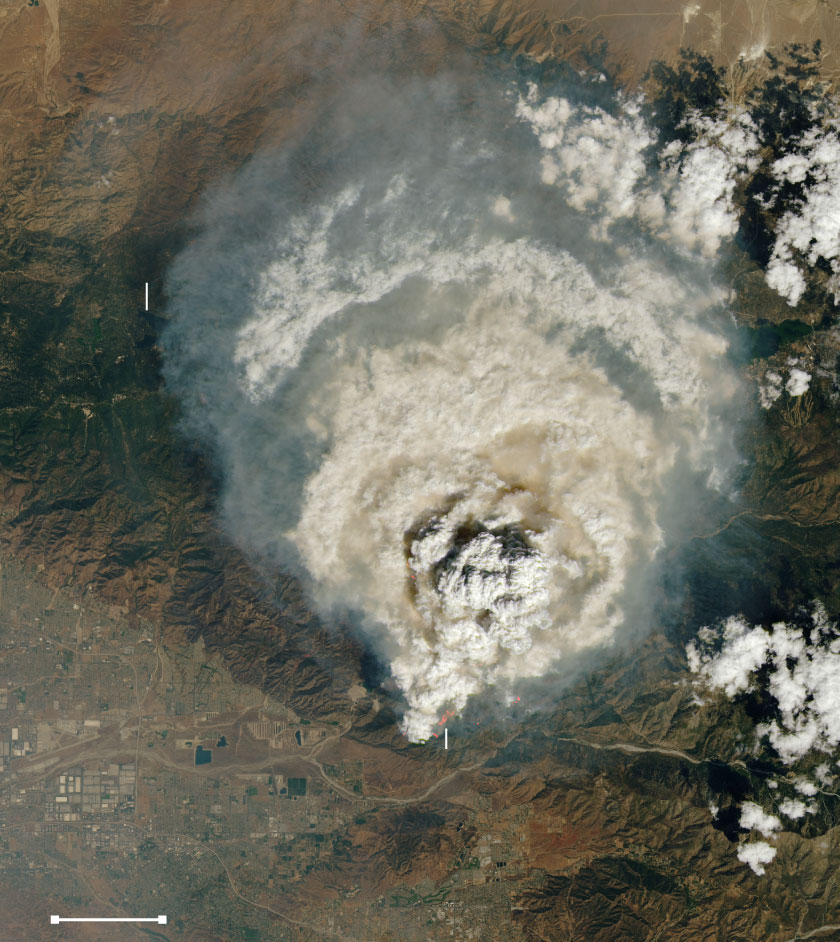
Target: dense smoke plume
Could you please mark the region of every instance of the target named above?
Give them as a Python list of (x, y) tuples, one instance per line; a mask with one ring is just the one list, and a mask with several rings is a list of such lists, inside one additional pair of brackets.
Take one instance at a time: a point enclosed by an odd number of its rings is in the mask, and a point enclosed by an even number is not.
[[(731, 222), (726, 202), (743, 151), (743, 122), (717, 135), (739, 153), (713, 164), (726, 178), (699, 209), (707, 215), (693, 225), (678, 153), (672, 152), (670, 177), (648, 176), (642, 151), (653, 142), (632, 102), (585, 107), (586, 87), (563, 93), (468, 69), (432, 79), (358, 78), (321, 106), (303, 141), (263, 154), (204, 202), (197, 237), (172, 267), (168, 284), (173, 320), (166, 337), (168, 385), (183, 401), (187, 432), (204, 438), (218, 460), (224, 484), (222, 514), (233, 537), (261, 560), (299, 573), (322, 612), (353, 612), (384, 655), (408, 705), (402, 726), (411, 740), (428, 738), (443, 709), (462, 709), (468, 697), (493, 685), (504, 696), (518, 680), (559, 672), (583, 652), (605, 648), (645, 627), (647, 592), (669, 534), (668, 507), (699, 503), (707, 489), (722, 488), (735, 459), (728, 415), (739, 388), (727, 356), (729, 324), (708, 258)], [(613, 188), (605, 169), (633, 164)]]

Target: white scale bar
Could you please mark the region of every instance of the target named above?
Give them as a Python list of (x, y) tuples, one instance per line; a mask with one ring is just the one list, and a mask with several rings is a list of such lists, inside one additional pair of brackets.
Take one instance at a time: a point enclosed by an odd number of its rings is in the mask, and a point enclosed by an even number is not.
[(446, 727), (444, 731), (445, 735), (445, 739), (444, 748), (448, 750), (448, 730)]
[(131, 922), (153, 922), (162, 925), (167, 924), (167, 915), (160, 915), (153, 917), (62, 917), (58, 915), (51, 915), (50, 920), (50, 924), (58, 924), (68, 922), (89, 922), (98, 923)]
[(149, 309), (149, 290), (148, 281), (145, 284), (145, 310), (148, 311)]

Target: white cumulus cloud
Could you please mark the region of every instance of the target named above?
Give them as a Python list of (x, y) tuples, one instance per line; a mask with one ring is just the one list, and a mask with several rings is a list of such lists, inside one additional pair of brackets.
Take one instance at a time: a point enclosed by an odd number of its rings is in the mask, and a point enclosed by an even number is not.
[(779, 803), (779, 812), (791, 819), (796, 820), (802, 818), (807, 814), (814, 814), (817, 808), (812, 804), (807, 804), (799, 799), (791, 798), (786, 798)]
[(757, 804), (746, 800), (741, 807), (740, 826), (745, 829), (758, 831), (764, 837), (770, 838), (781, 828), (781, 820), (776, 816), (766, 812)]
[(766, 275), (768, 284), (794, 306), (799, 302), (806, 288), (806, 274), (821, 260), (828, 262), (836, 280), (840, 275), (840, 138), (836, 129), (831, 127), (809, 129), (796, 144), (792, 151), (774, 162), (771, 171), (777, 181), (804, 185), (804, 193), (778, 220), (772, 252)]
[(749, 865), (756, 875), (764, 875), (766, 871), (765, 865), (770, 863), (776, 857), (777, 849), (764, 841), (754, 841), (740, 844), (737, 850), (737, 856), (740, 861)]
[(766, 667), (766, 688), (778, 705), (779, 717), (757, 727), (758, 736), (766, 736), (785, 762), (792, 763), (814, 750), (829, 752), (840, 743), (840, 636), (821, 605), (815, 605), (812, 617), (812, 630), (810, 643), (798, 627), (780, 622), (766, 628), (751, 625), (741, 618), (731, 617), (718, 627), (703, 629), (687, 649), (689, 666), (703, 686), (722, 690), (729, 696), (755, 688), (757, 670)]
[(672, 142), (660, 155), (664, 173), (653, 180), (646, 168), (645, 154), (656, 138), (641, 116), (641, 99), (624, 98), (615, 116), (599, 108), (574, 108), (564, 98), (541, 98), (537, 86), (532, 84), (527, 95), (518, 99), (517, 114), (531, 124), (545, 152), (542, 179), (563, 188), (571, 205), (582, 211), (597, 205), (599, 212), (597, 234), (606, 239), (612, 222), (633, 217), (658, 235), (710, 257), (737, 231), (738, 217), (733, 198), (737, 181), (757, 168), (759, 144), (752, 120), (745, 112), (735, 110), (715, 118), (693, 115), (688, 119), (695, 136), (690, 143)]
[(811, 374), (801, 369), (795, 367), (791, 369), (785, 388), (791, 397), (796, 397), (802, 396), (809, 389), (811, 378)]
[[(722, 689), (730, 697), (751, 688), (752, 674), (767, 660), (769, 641), (766, 633), (754, 630), (743, 618), (732, 616), (727, 619), (719, 629), (705, 627), (698, 632), (699, 643), (690, 642), (687, 647), (689, 669), (700, 675), (708, 686)], [(718, 639), (722, 640), (723, 650), (717, 656), (708, 650)]]
[(781, 397), (783, 388), (783, 377), (777, 370), (767, 369), (764, 375), (763, 381), (759, 385), (759, 400), (763, 409), (769, 409)]
[(666, 195), (671, 211), (668, 216), (669, 233), (683, 244), (708, 256), (714, 256), (724, 241), (734, 237), (738, 227), (738, 215), (733, 198), (738, 181), (758, 167), (758, 140), (752, 119), (742, 111), (734, 111), (725, 116), (714, 118), (696, 116), (689, 119), (696, 137), (692, 142), (679, 148), (669, 160), (671, 175)]

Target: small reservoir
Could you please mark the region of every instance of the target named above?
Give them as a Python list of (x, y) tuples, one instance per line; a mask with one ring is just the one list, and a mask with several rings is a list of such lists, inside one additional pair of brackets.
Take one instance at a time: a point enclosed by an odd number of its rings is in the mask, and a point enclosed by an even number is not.
[(209, 764), (212, 760), (212, 750), (205, 749), (201, 746), (197, 746), (195, 754), (195, 766)]

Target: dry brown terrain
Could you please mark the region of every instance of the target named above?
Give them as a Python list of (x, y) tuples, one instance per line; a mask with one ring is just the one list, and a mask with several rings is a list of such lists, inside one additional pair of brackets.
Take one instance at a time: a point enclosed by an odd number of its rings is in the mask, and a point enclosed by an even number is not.
[(473, 35), (540, 59), (568, 56), (584, 65), (605, 39), (609, 48), (609, 64), (628, 84), (640, 79), (652, 59), (672, 60), (680, 47), (689, 47), (713, 56), (719, 64), (734, 69), (742, 59), (747, 69), (760, 64), (764, 50), (777, 53), (783, 45), (792, 41), (810, 44), (819, 38), (825, 46), (824, 73), (834, 83), (840, 67), (837, 44), (840, 39), (840, 8), (829, 0), (736, 0), (730, 3), (701, 0), (557, 0), (418, 0), (415, 6), (431, 9), (443, 20), (464, 27)]

